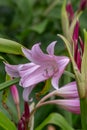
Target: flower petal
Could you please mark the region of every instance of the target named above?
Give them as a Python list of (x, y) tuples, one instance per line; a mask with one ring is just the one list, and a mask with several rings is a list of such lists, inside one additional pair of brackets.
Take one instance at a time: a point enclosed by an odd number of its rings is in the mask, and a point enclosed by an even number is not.
[(56, 94), (58, 94), (58, 96), (61, 96), (65, 98), (78, 98), (79, 97), (78, 94), (76, 82), (73, 82), (69, 83), (67, 85), (63, 86), (56, 91)]
[(23, 93), (23, 97), (24, 101), (29, 101), (29, 96), (31, 92), (35, 86), (36, 85), (32, 85), (32, 86), (25, 88), (24, 87)]
[(50, 44), (49, 45), (47, 48), (47, 51), (49, 55), (54, 55), (54, 48), (57, 41), (55, 41)]
[(38, 83), (46, 80), (47, 79), (49, 78), (45, 76), (44, 75), (44, 68), (40, 67), (39, 68), (30, 74), (26, 73), (28, 74), (22, 76), (20, 81), (20, 85), (24, 87), (28, 87), (34, 85)]
[(19, 69), (20, 65), (12, 65), (5, 63), (5, 69), (8, 74), (12, 77), (20, 77), (18, 70), (18, 67)]
[(30, 50), (26, 48), (22, 48), (22, 50), (25, 56), (28, 60), (32, 61), (32, 55), (31, 50)]
[(59, 88), (58, 83), (60, 78), (64, 71), (66, 66), (69, 62), (69, 58), (64, 56), (55, 56), (56, 61), (58, 65), (58, 72), (54, 74), (54, 76), (52, 78), (52, 84), (55, 89), (58, 89)]
[(53, 76), (51, 82), (53, 86), (57, 91), (59, 86), (58, 85), (58, 84), (60, 76), (59, 75), (57, 76)]
[(20, 77), (23, 77), (30, 74), (39, 68), (39, 65), (35, 65), (34, 63), (26, 63), (28, 64), (24, 64), (19, 67), (19, 71)]
[(46, 61), (48, 61), (50, 56), (46, 54), (43, 53), (40, 47), (40, 44), (35, 44), (32, 48), (32, 58), (35, 64), (43, 65)]

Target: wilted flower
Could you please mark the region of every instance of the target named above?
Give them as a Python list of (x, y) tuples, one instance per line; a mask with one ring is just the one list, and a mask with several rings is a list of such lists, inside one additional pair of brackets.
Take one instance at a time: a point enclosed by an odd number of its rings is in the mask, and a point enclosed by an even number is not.
[[(41, 49), (40, 48), (40, 44), (35, 44), (32, 48), (31, 50), (25, 49), (27, 48), (22, 48), (23, 54), (24, 52), (25, 57), (31, 61), (31, 63), (24, 64), (18, 65), (12, 65), (6, 64), (6, 66), (5, 67), (8, 74), (13, 77), (21, 77), (20, 81), (20, 85), (24, 87), (28, 94), (31, 92), (35, 85), (36, 84), (40, 82), (44, 81), (50, 78), (51, 78), (51, 82), (54, 88), (57, 89), (58, 89), (58, 83), (59, 79), (63, 73), (67, 64), (69, 63), (69, 58), (65, 56), (55, 56), (54, 53), (54, 47), (56, 43), (57, 42), (52, 42), (47, 48), (47, 50), (48, 54), (43, 53)], [(25, 96), (24, 97), (27, 95), (25, 94), (24, 94)]]

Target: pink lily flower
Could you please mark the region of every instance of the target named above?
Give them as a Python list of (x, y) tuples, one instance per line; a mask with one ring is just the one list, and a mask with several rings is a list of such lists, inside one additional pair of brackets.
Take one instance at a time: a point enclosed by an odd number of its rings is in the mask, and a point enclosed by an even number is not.
[[(49, 104), (55, 104), (63, 108), (64, 109), (76, 114), (80, 114), (80, 106), (79, 95), (78, 94), (76, 82), (71, 82), (67, 84), (57, 90), (55, 90), (52, 92), (48, 94), (40, 100), (36, 106), (36, 108), (37, 108), (44, 105)], [(50, 100), (46, 100), (48, 99), (53, 96), (54, 96), (58, 97), (56, 96), (61, 97), (65, 99), (60, 99)]]
[(65, 68), (69, 62), (69, 58), (65, 56), (55, 56), (54, 53), (54, 47), (56, 43), (57, 42), (52, 42), (47, 48), (47, 50), (48, 54), (43, 53), (43, 52), (40, 47), (40, 44), (35, 44), (32, 48), (31, 50), (24, 48), (22, 48), (22, 50), (26, 58), (30, 60), (31, 62), (26, 64), (16, 65), (10, 65), (6, 63), (5, 66), (6, 72), (12, 77), (21, 77), (20, 81), (20, 85), (24, 87), (26, 92), (28, 93), (26, 94), (30, 94), (30, 93), (35, 86), (37, 84), (50, 78), (51, 78), (51, 82), (54, 88), (57, 89), (58, 89), (58, 82), (65, 69)]

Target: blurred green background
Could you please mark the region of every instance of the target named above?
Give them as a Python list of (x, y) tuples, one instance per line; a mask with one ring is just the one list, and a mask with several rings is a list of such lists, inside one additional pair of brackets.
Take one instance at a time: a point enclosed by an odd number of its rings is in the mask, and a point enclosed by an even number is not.
[[(61, 20), (61, 8), (63, 1), (64, 0), (0, 0), (0, 37), (16, 41), (22, 44), (28, 48), (31, 48), (33, 44), (40, 42), (42, 43), (41, 46), (44, 52), (47, 46), (47, 45), (53, 41), (57, 40), (57, 44), (55, 49), (55, 53), (59, 55), (67, 54), (66, 53), (66, 51), (64, 45), (60, 39), (61, 38), (58, 38), (57, 34), (64, 34), (62, 33)], [(79, 129), (80, 127), (80, 117), (65, 111), (61, 109), (57, 106), (53, 105), (54, 106), (48, 105), (44, 107), (39, 109), (36, 113), (35, 116), (35, 127), (36, 127), (52, 112), (57, 112), (63, 114), (68, 122), (76, 129)], [(7, 54), (0, 53), (0, 55), (4, 57), (8, 62), (13, 64), (24, 63), (28, 60), (20, 56), (16, 56)], [(80, 35), (83, 35), (83, 29), (86, 28), (87, 30), (87, 10), (86, 8), (80, 18)], [(14, 122), (16, 118), (17, 120), (17, 115), (14, 104), (10, 95), (7, 103), (13, 113), (14, 117)], [(0, 60), (0, 82), (6, 81), (5, 80), (5, 72), (3, 63)], [(71, 0), (74, 10), (75, 11), (77, 10), (79, 6), (80, 0)], [(18, 88), (20, 92), (21, 104), (21, 111), (23, 111), (23, 105), (22, 92), (22, 88)], [(36, 88), (33, 92), (32, 95), (35, 96), (35, 93), (41, 90), (41, 84), (40, 87)], [(60, 84), (63, 85), (67, 82), (67, 78), (65, 82), (64, 77), (62, 77)], [(11, 118), (7, 112), (6, 112), (2, 106), (0, 106), (0, 110), (1, 109)], [(0, 93), (0, 98), (2, 98), (2, 93)], [(58, 129), (60, 128), (55, 128)]]

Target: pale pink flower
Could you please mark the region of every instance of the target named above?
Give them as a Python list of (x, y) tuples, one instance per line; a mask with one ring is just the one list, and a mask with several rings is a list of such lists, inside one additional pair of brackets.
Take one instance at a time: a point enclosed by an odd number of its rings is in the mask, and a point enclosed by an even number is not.
[(18, 65), (14, 65), (4, 64), (6, 65), (5, 67), (8, 74), (12, 77), (21, 77), (20, 81), (20, 85), (27, 89), (28, 90), (24, 90), (29, 94), (31, 92), (35, 85), (50, 78), (51, 78), (51, 82), (54, 88), (57, 89), (58, 89), (58, 82), (65, 69), (65, 68), (69, 62), (69, 58), (65, 56), (58, 56), (54, 55), (54, 47), (56, 43), (57, 42), (52, 42), (47, 48), (47, 50), (48, 54), (43, 53), (43, 52), (40, 47), (40, 44), (35, 44), (32, 48), (31, 50), (24, 48), (22, 48), (22, 50), (26, 58), (30, 60), (32, 62), (25, 64)]
[[(55, 90), (52, 92), (46, 95), (46, 96), (42, 98), (36, 106), (37, 108), (44, 105), (51, 104), (55, 104), (63, 108), (64, 109), (76, 114), (80, 114), (80, 106), (79, 95), (78, 94), (76, 82), (71, 82), (62, 87), (57, 90)], [(56, 97), (58, 96), (58, 99), (52, 100), (46, 100), (48, 99), (53, 96), (57, 96)], [(63, 99), (59, 99), (59, 97), (65, 98)]]

